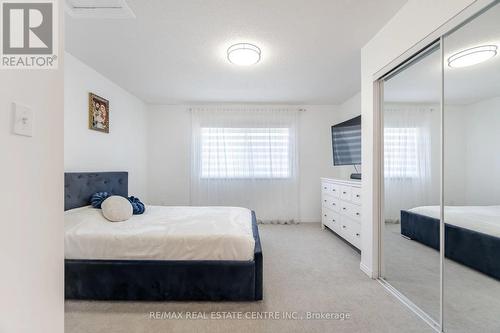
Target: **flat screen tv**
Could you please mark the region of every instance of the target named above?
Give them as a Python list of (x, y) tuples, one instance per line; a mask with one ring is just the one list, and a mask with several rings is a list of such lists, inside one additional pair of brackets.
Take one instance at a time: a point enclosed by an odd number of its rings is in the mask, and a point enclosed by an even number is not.
[(335, 166), (350, 165), (357, 165), (361, 164), (361, 116), (359, 116), (335, 125), (331, 127), (332, 136), (333, 160)]

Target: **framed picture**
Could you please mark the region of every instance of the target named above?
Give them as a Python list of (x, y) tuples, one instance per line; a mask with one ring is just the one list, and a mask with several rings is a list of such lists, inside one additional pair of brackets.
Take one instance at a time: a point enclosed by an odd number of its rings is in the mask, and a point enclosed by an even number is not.
[(109, 101), (103, 98), (92, 93), (89, 93), (89, 129), (103, 132), (105, 133), (109, 133)]

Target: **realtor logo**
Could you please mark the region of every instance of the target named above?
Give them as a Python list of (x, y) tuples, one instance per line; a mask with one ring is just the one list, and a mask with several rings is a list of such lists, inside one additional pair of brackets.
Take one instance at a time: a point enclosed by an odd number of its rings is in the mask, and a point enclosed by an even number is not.
[(0, 0), (1, 5), (2, 31), (1, 35), (2, 41), (1, 68), (11, 68), (38, 69), (57, 68), (57, 56), (54, 51), (57, 50), (57, 27), (56, 22), (57, 14), (54, 0), (38, 1), (29, 1)]

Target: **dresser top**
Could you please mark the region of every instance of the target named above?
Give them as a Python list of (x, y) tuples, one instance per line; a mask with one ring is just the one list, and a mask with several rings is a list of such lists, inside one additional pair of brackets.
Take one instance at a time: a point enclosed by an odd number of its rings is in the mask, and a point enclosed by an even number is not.
[(340, 184), (355, 186), (361, 187), (361, 180), (348, 180), (344, 179), (328, 178), (322, 177), (321, 180), (323, 182), (335, 183)]

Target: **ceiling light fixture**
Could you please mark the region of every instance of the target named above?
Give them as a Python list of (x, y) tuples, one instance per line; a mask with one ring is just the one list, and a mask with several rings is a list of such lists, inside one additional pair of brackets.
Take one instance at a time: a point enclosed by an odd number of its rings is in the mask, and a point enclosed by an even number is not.
[(229, 61), (233, 64), (241, 66), (248, 66), (256, 64), (260, 61), (261, 57), (261, 49), (255, 45), (247, 43), (240, 43), (232, 45), (228, 48), (227, 53), (227, 57)]
[(449, 67), (456, 68), (466, 67), (478, 64), (485, 61), (489, 60), (497, 54), (497, 45), (484, 45), (470, 48), (459, 52), (454, 54), (448, 58), (448, 63)]

